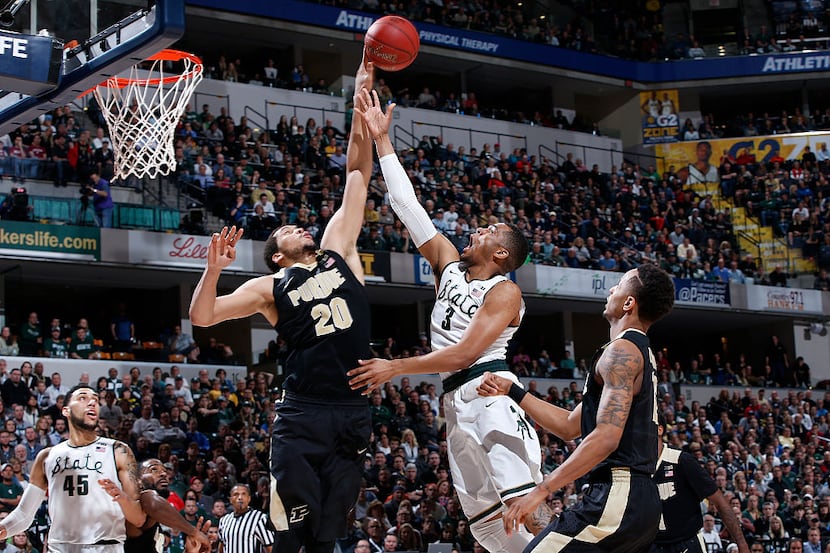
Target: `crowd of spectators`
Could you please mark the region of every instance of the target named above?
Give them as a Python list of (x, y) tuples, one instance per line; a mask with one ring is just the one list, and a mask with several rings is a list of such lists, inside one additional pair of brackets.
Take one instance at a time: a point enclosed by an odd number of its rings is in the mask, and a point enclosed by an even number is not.
[[(668, 443), (691, 452), (713, 477), (735, 510), (739, 510), (742, 527), (750, 542), (763, 544), (765, 551), (784, 552), (794, 538), (830, 541), (830, 461), (828, 409), (830, 394), (809, 389), (809, 369), (800, 358), (794, 364), (783, 346), (774, 337), (758, 360), (744, 354), (731, 363), (714, 354), (682, 361), (666, 358), (660, 350), (657, 357), (659, 407), (666, 414)], [(92, 384), (101, 396), (100, 433), (129, 443), (139, 461), (156, 456), (164, 463), (171, 486), (167, 498), (189, 520), (220, 517), (227, 511), (230, 488), (237, 482), (252, 486), (252, 508), (268, 511), (270, 489), (268, 475), (269, 427), (280, 391), (267, 373), (255, 372), (243, 380), (232, 381), (221, 367), (213, 374), (202, 368), (192, 380), (183, 377), (177, 365), (155, 367), (146, 375), (136, 366), (122, 375), (115, 368)], [(364, 463), (364, 479), (347, 535), (337, 541), (340, 553), (360, 552), (366, 539), (370, 551), (426, 551), (430, 543), (442, 543), (460, 551), (484, 552), (474, 540), (454, 492), (449, 466), (440, 392), (432, 382), (412, 383), (405, 378), (369, 396), (374, 432)], [(21, 495), (37, 452), (68, 437), (61, 409), (67, 390), (75, 384), (48, 367), (49, 360), (33, 364), (24, 357), (0, 358), (0, 411), (5, 419), (0, 431), (0, 474), (13, 499)], [(526, 382), (529, 393), (569, 410), (582, 400), (577, 383), (585, 374), (585, 360), (574, 361), (567, 352), (554, 362), (544, 350), (527, 356), (520, 348), (511, 359), (511, 367), (534, 366), (531, 376), (574, 379), (566, 385), (540, 390), (537, 381)], [(563, 441), (539, 429), (544, 472), (550, 472), (567, 459), (578, 442)], [(376, 356), (391, 357), (427, 354), (430, 350), (425, 334), (409, 344), (391, 337), (374, 348)], [(577, 504), (586, 482), (575, 481), (547, 497), (555, 513)], [(707, 402), (687, 401), (679, 389), (684, 383), (727, 385)], [(710, 530), (725, 548), (727, 542), (713, 506), (708, 505)], [(49, 522), (40, 517), (28, 535), (33, 544), (42, 538)], [(165, 552), (180, 553), (180, 536), (170, 534)], [(765, 366), (766, 375), (754, 376), (749, 361)], [(779, 391), (778, 386), (803, 386), (801, 390)], [(265, 355), (283, 355), (279, 344)], [(0, 516), (13, 508), (0, 501)], [(763, 386), (757, 393), (748, 385)], [(79, 379), (89, 383), (88, 373)]]
[[(19, 356), (60, 359), (106, 359), (115, 358), (127, 360), (137, 359), (147, 361), (169, 360), (179, 362), (210, 364), (237, 365), (239, 361), (230, 346), (220, 342), (214, 337), (210, 337), (207, 343), (200, 345), (178, 325), (149, 340), (142, 341), (133, 321), (123, 311), (112, 318), (108, 326), (100, 325), (101, 332), (94, 335), (87, 318), (80, 318), (74, 326), (62, 323), (60, 318), (52, 318), (47, 326), (40, 322), (37, 312), (30, 312), (27, 319), (14, 328), (7, 325), (0, 328), (0, 356)], [(43, 365), (39, 360), (36, 365)]]

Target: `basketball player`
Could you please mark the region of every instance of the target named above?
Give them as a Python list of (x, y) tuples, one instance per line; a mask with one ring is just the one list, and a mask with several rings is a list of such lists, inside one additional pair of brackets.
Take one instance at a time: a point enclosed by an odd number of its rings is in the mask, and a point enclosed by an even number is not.
[[(319, 249), (305, 229), (290, 224), (276, 229), (265, 242), (265, 262), (276, 273), (249, 280), (231, 294), (216, 298), (216, 289), (220, 272), (235, 259), (235, 245), (242, 236), (242, 229), (226, 228), (212, 237), (206, 268), (189, 306), (191, 319), (197, 326), (209, 326), (222, 321), (261, 313), (288, 343), (290, 351), (285, 368), (284, 395), (272, 431), (270, 515), (277, 533), (274, 551), (297, 552), (303, 545), (307, 553), (332, 553), (336, 538), (346, 533), (347, 514), (359, 494), (363, 462), (371, 431), (371, 414), (365, 398), (350, 389), (346, 372), (368, 357), (370, 336), (370, 309), (363, 283), (363, 268), (355, 245), (361, 229), (372, 166), (371, 142), (357, 113), (350, 134), (346, 183), (341, 207), (327, 224)], [(373, 88), (373, 65), (366, 61), (357, 71), (355, 89)]]
[[(508, 538), (499, 519), (505, 505), (517, 500), (541, 480), (538, 435), (526, 423), (522, 410), (507, 397), (486, 400), (478, 397), (475, 389), (485, 371), (497, 371), (518, 382), (505, 363), (507, 344), (519, 326), (525, 309), (519, 287), (504, 275), (523, 265), (528, 251), (527, 241), (518, 228), (505, 224), (491, 225), (472, 233), (469, 245), (460, 254), (446, 237), (438, 233), (425, 210), (418, 202), (406, 173), (397, 159), (388, 135), (394, 104), (384, 114), (376, 93), (362, 92), (354, 108), (363, 116), (374, 139), (393, 208), (409, 231), (420, 252), (429, 262), (436, 277), (437, 295), (431, 318), (431, 353), (406, 359), (361, 361), (361, 366), (350, 372), (353, 389), (367, 387), (366, 394), (398, 375), (440, 372), (443, 380), (450, 467), (455, 487), (475, 538), (491, 553), (522, 551), (533, 537), (524, 528)], [(527, 519), (529, 532), (540, 531), (549, 523), (551, 512), (541, 505), (536, 519)]]
[(143, 526), (137, 527), (128, 522), (126, 528), (127, 538), (124, 549), (125, 553), (162, 553), (164, 544), (164, 537), (161, 533), (161, 524), (177, 530), (201, 543), (204, 547), (209, 547), (210, 543), (206, 535), (198, 530), (180, 515), (178, 511), (164, 498), (159, 494), (157, 490), (167, 488), (169, 484), (166, 470), (159, 459), (147, 459), (141, 465), (141, 483), (143, 487), (140, 496), (141, 507), (148, 516)]
[(697, 184), (719, 183), (719, 178), (718, 167), (710, 163), (712, 150), (711, 145), (708, 141), (701, 141), (696, 146), (696, 161), (690, 164), (685, 168), (678, 171), (678, 179), (688, 185)]
[(563, 512), (530, 543), (525, 553), (554, 551), (567, 553), (604, 551), (620, 553), (647, 551), (657, 533), (661, 505), (657, 487), (652, 478), (657, 462), (657, 417), (655, 360), (646, 334), (651, 325), (670, 312), (674, 301), (674, 286), (670, 276), (653, 264), (645, 263), (639, 267), (628, 271), (617, 285), (611, 288), (603, 314), (609, 323), (611, 340), (597, 352), (586, 377), (583, 400), (573, 411), (562, 409), (533, 396), (509, 380), (495, 374), (487, 374), (478, 392), (487, 397), (505, 394), (521, 405), (536, 422), (563, 439), (571, 440), (581, 436), (582, 440), (571, 456), (530, 492), (509, 507), (504, 517), (505, 530), (512, 533), (551, 493), (587, 474), (590, 487), (577, 506)]
[(651, 96), (641, 107), (642, 111), (646, 114), (646, 118), (651, 119), (651, 122), (655, 122), (659, 116), (660, 106), (660, 102), (658, 99), (656, 91), (652, 91)]
[(707, 549), (701, 533), (703, 522), (700, 506), (700, 502), (705, 499), (716, 506), (724, 526), (738, 547), (739, 553), (751, 553), (741, 528), (740, 522), (715, 482), (692, 454), (670, 447), (665, 446), (662, 438), (665, 427), (665, 422), (661, 412), (658, 417), (658, 444), (659, 464), (654, 476), (662, 502), (662, 513), (658, 533), (651, 548), (651, 553), (672, 553), (684, 551), (688, 553), (706, 553)]
[(668, 92), (663, 93), (663, 98), (660, 103), (662, 116), (668, 116), (674, 114), (676, 110), (675, 109), (674, 103), (670, 96)]
[(87, 384), (79, 384), (68, 392), (62, 414), (68, 419), (69, 439), (57, 445), (41, 450), (34, 461), (29, 483), (18, 505), (0, 524), (0, 540), (24, 531), (29, 527), (48, 490), (48, 509), (52, 524), (49, 530), (47, 551), (51, 553), (122, 553), (125, 537), (125, 521), (139, 527), (144, 524), (146, 518), (138, 499), (138, 477), (135, 457), (127, 444), (97, 435), (99, 394)]

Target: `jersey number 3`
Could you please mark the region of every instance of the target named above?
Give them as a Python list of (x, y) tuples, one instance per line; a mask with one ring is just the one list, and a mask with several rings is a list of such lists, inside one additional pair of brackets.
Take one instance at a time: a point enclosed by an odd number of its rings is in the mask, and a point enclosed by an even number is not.
[(65, 477), (63, 489), (70, 497), (76, 495), (80, 496), (83, 495), (88, 495), (89, 491), (88, 479), (88, 475), (79, 474), (75, 480), (75, 475), (70, 474)]
[(353, 324), (353, 319), (345, 299), (336, 297), (327, 304), (317, 304), (311, 310), (311, 315), (315, 321), (315, 332), (318, 337), (327, 335), (339, 330), (348, 329)]

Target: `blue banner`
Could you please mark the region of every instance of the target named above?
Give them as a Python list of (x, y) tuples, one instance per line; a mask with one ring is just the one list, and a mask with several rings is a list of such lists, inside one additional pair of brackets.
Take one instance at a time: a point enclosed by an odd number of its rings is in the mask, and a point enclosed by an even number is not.
[[(422, 43), (468, 52), (516, 60), (643, 83), (656, 83), (789, 73), (819, 73), (830, 68), (830, 54), (817, 52), (767, 55), (737, 56), (663, 62), (638, 62), (513, 39), (498, 35), (482, 33), (418, 22), (414, 22)], [(296, 22), (362, 34), (380, 15), (294, 0), (281, 0), (277, 2), (264, 2), (260, 0), (239, 0), (229, 3), (225, 0), (187, 0), (187, 4), (215, 9)]]
[(675, 298), (675, 302), (689, 305), (718, 306), (730, 306), (730, 295), (728, 283), (674, 278), (676, 293)]
[(413, 260), (414, 276), (414, 284), (434, 286), (435, 282), (432, 268), (427, 260), (422, 256), (417, 254), (412, 256)]
[(11, 90), (31, 95), (38, 95), (55, 87), (59, 78), (62, 59), (62, 43), (49, 37), (26, 35), (8, 31), (0, 31), (0, 80), (3, 90)]

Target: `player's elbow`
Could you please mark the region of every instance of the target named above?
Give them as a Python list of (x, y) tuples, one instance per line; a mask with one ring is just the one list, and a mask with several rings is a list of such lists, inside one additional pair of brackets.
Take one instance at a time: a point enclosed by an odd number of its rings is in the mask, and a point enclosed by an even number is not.
[(592, 446), (595, 450), (602, 453), (604, 459), (618, 448), (621, 438), (622, 432), (615, 427), (610, 427), (607, 425), (603, 427), (598, 426), (594, 432), (595, 436)]

